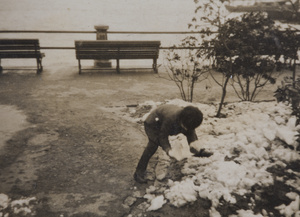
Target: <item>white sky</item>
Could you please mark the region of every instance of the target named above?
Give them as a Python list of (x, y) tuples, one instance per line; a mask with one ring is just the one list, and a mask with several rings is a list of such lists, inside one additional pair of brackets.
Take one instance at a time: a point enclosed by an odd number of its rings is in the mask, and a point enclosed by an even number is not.
[(0, 0), (0, 15), (2, 19), (0, 25), (0, 29), (59, 29), (90, 30), (95, 25), (102, 24), (109, 25), (114, 30), (160, 30), (186, 30), (187, 23), (191, 21), (195, 7), (193, 0), (53, 0), (49, 1), (41, 0)]

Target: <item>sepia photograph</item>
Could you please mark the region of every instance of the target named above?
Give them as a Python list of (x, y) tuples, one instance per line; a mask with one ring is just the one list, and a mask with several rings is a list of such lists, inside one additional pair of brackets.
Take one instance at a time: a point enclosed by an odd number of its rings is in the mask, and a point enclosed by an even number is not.
[(300, 217), (300, 4), (300, 0), (51, 0), (0, 0), (0, 217)]

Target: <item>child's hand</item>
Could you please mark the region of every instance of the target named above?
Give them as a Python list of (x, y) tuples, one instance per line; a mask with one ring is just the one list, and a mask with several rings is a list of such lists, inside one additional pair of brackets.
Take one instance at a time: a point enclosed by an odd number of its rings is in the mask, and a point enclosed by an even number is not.
[(199, 149), (201, 150), (197, 153), (193, 155), (196, 157), (211, 157), (209, 156), (213, 155), (213, 153), (205, 150), (206, 149)]

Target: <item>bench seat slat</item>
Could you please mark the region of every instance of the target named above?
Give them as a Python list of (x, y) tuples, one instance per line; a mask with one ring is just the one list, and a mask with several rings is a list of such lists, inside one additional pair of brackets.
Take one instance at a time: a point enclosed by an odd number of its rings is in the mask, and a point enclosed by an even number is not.
[(84, 46), (76, 47), (76, 49), (81, 50), (119, 50), (117, 49), (126, 50), (156, 50), (159, 48), (157, 47), (117, 47), (119, 46), (113, 47), (104, 47), (100, 45), (97, 45), (88, 47)]
[(84, 44), (83, 45), (79, 45), (75, 46), (78, 48), (85, 49), (85, 48), (90, 49), (97, 48), (102, 49), (106, 49), (121, 48), (126, 49), (124, 48), (133, 49), (149, 49), (151, 48), (156, 49), (159, 45), (148, 46), (136, 45), (130, 45), (126, 46), (118, 45), (110, 45), (94, 44)]
[(92, 54), (94, 55), (88, 54), (84, 54), (80, 55), (77, 55), (77, 59), (139, 59), (141, 58), (146, 59), (151, 59), (158, 58), (158, 55), (154, 55), (140, 54), (132, 55), (123, 54), (125, 55), (115, 54)]
[(35, 58), (39, 57), (40, 58), (46, 56), (42, 53), (31, 53), (28, 52), (24, 53), (0, 53), (0, 59), (3, 58)]
[(91, 56), (89, 55), (84, 55), (86, 56), (82, 56), (78, 59), (103, 59), (107, 60), (112, 59), (156, 59), (155, 57), (151, 56), (142, 55), (136, 56), (121, 56), (115, 57), (117, 56), (100, 55), (96, 56), (96, 55)]
[(124, 51), (122, 50), (118, 51), (114, 51), (110, 50), (104, 51), (90, 50), (92, 51), (85, 50), (83, 51), (76, 52), (79, 54), (83, 54), (87, 53), (94, 54), (112, 54), (110, 53), (119, 54), (129, 54), (127, 55), (134, 54), (144, 54), (142, 53), (149, 54), (158, 54), (158, 51), (145, 51), (147, 50), (141, 51)]
[(39, 47), (38, 46), (24, 45), (0, 45), (0, 51), (11, 50), (39, 50)]

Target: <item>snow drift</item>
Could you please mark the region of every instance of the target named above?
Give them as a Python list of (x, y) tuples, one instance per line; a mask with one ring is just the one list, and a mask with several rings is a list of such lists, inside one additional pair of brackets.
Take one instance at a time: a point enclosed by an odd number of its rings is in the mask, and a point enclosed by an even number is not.
[[(213, 203), (210, 212), (212, 216), (219, 216), (217, 209), (221, 199), (233, 204), (237, 203), (236, 195), (244, 195), (251, 192), (251, 187), (255, 185), (266, 187), (274, 184), (274, 178), (271, 173), (266, 170), (276, 164), (284, 169), (288, 163), (295, 161), (300, 159), (299, 153), (296, 151), (298, 130), (295, 117), (291, 115), (292, 111), (290, 107), (282, 103), (270, 102), (253, 103), (247, 102), (228, 104), (223, 111), (228, 117), (223, 119), (215, 118), (216, 106), (204, 104), (192, 104), (200, 109), (204, 114), (204, 120), (202, 125), (196, 130), (199, 140), (191, 144), (195, 148), (199, 150), (203, 148), (214, 153), (213, 155), (207, 158), (199, 158), (191, 156), (187, 142), (183, 135), (174, 136), (170, 137), (170, 141), (177, 160), (187, 159), (181, 171), (184, 176), (181, 181), (175, 181), (169, 180), (167, 184), (167, 188), (161, 193), (157, 193), (153, 200), (148, 198), (151, 205), (151, 211), (155, 207), (161, 208), (166, 202), (174, 206), (179, 207), (197, 200), (198, 197), (208, 199)], [(295, 196), (291, 206), (283, 205), (277, 208), (282, 215), (289, 216), (299, 214), (299, 197)], [(264, 210), (256, 214), (251, 210), (239, 210), (237, 215), (231, 216), (265, 216), (269, 214)], [(295, 187), (299, 192), (299, 174), (295, 174), (296, 178), (284, 181), (286, 184)], [(191, 105), (189, 103), (179, 100), (175, 100), (167, 102), (181, 106)], [(153, 103), (154, 107), (159, 103)], [(156, 192), (162, 192), (160, 188)], [(160, 205), (154, 203), (164, 203)], [(252, 202), (255, 203), (255, 197)]]

